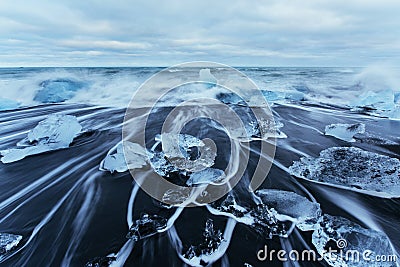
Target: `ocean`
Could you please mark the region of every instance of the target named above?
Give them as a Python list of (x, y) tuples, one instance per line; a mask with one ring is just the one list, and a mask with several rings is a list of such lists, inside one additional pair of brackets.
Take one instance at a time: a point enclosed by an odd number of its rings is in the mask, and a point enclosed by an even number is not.
[[(399, 266), (389, 256), (399, 254), (400, 248), (400, 160), (400, 87), (398, 71), (381, 68), (241, 67), (233, 69), (219, 65), (210, 67), (170, 68), (152, 67), (100, 68), (0, 68), (0, 149), (2, 156), (0, 167), (0, 266), (299, 266), (362, 266)], [(281, 259), (275, 254), (263, 260), (265, 246), (270, 251), (313, 251), (317, 255), (330, 248), (339, 259), (303, 260)], [(357, 262), (339, 254), (348, 250), (371, 250), (374, 260), (362, 259)], [(154, 176), (180, 186), (164, 192), (154, 182), (144, 189), (137, 184), (150, 180)], [(230, 188), (214, 200), (211, 191), (193, 196), (193, 192), (208, 184)], [(252, 180), (260, 183), (254, 192), (247, 190)], [(168, 88), (177, 76), (180, 86)], [(267, 114), (265, 120), (259, 120), (258, 114)], [(197, 189), (188, 193), (189, 184)], [(230, 178), (237, 179), (233, 185), (228, 182)], [(385, 260), (378, 261), (376, 256), (383, 256)], [(233, 84), (238, 86), (233, 89), (227, 87)], [(342, 248), (339, 241), (347, 242)], [(210, 147), (206, 139), (212, 140)]]

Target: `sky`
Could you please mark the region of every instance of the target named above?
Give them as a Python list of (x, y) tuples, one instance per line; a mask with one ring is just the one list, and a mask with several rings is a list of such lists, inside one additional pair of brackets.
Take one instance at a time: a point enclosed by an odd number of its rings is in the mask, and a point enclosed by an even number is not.
[(61, 0), (57, 1), (35, 0), (0, 0), (0, 67), (41, 66), (167, 66), (189, 61), (213, 61), (234, 66), (365, 66), (382, 63), (400, 66), (400, 0), (281, 0), (251, 1), (203, 0), (199, 1), (181, 0), (156, 1), (98, 0)]

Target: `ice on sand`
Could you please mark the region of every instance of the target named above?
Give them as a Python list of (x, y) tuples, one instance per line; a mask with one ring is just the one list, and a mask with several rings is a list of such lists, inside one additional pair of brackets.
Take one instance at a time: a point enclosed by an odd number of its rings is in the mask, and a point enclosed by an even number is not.
[(224, 171), (222, 170), (217, 169), (213, 168), (208, 168), (201, 171), (195, 172), (190, 175), (190, 178), (185, 183), (189, 186), (195, 185), (206, 184), (215, 183), (221, 181), (226, 178)]
[(17, 148), (7, 149), (0, 152), (2, 156), (1, 161), (4, 163), (14, 162), (25, 158), (26, 156), (38, 154), (45, 152), (69, 147), (70, 144), (73, 140), (81, 131), (82, 127), (75, 116), (58, 114), (53, 114), (48, 116), (45, 120), (39, 122), (37, 126), (29, 132), (26, 138), (17, 143), (18, 146), (22, 146), (25, 148)]
[(362, 134), (365, 133), (365, 124), (361, 123), (356, 123), (358, 124), (331, 124), (326, 126), (325, 129), (325, 135), (333, 136), (339, 139), (349, 142), (355, 142), (354, 135), (358, 134)]
[(130, 169), (135, 169), (143, 167), (147, 164), (147, 151), (142, 147), (138, 144), (127, 141), (124, 141), (119, 143), (116, 147), (110, 150), (107, 155), (100, 164), (100, 170), (105, 171), (110, 171), (111, 173), (115, 172), (124, 172)]
[(215, 203), (207, 206), (208, 210), (215, 215), (221, 215), (233, 218), (238, 222), (245, 224), (249, 226), (254, 230), (261, 236), (267, 239), (271, 239), (275, 235), (283, 237), (287, 237), (287, 231), (288, 227), (286, 223), (282, 222), (277, 219), (276, 215), (278, 215), (276, 211), (272, 209), (269, 209), (267, 205), (261, 204), (251, 207), (246, 207), (240, 206), (232, 195), (228, 195), (226, 199), (219, 205)]
[(202, 262), (207, 263), (206, 259), (216, 251), (217, 251), (221, 244), (221, 243), (225, 241), (222, 234), (220, 230), (215, 230), (212, 219), (208, 219), (203, 233), (203, 241), (201, 244), (194, 246), (195, 245), (190, 246), (188, 250), (182, 256), (186, 258), (191, 262), (193, 266), (199, 266), (203, 265)]
[[(336, 267), (350, 266), (357, 267), (369, 266), (382, 267), (393, 267), (398, 265), (393, 261), (374, 261), (377, 255), (386, 257), (395, 254), (388, 238), (383, 233), (370, 229), (366, 229), (355, 223), (343, 217), (333, 216), (325, 214), (312, 235), (312, 242), (320, 255), (323, 254), (326, 261), (329, 265)], [(367, 257), (374, 260), (370, 261), (362, 256), (365, 251), (368, 251)], [(359, 253), (359, 258), (353, 258), (354, 252)]]
[(8, 252), (14, 248), (18, 245), (22, 238), (22, 236), (18, 235), (11, 234), (7, 233), (0, 233), (0, 261), (4, 255)]
[(318, 222), (321, 216), (321, 211), (319, 203), (312, 202), (306, 198), (293, 192), (273, 189), (261, 189), (263, 190), (258, 190), (256, 194), (260, 197), (263, 203), (267, 205), (269, 209), (274, 209), (277, 213), (276, 218), (282, 220), (287, 219), (293, 221), (300, 230), (305, 231), (313, 230)]
[(400, 197), (400, 162), (398, 159), (366, 151), (353, 147), (333, 147), (325, 150), (321, 151), (319, 157), (315, 158), (311, 157), (303, 157), (289, 168), (291, 174), (297, 177), (313, 181), (346, 188), (366, 193), (383, 197)]
[(131, 226), (127, 235), (127, 238), (132, 239), (135, 241), (149, 237), (154, 235), (165, 229), (167, 226), (167, 220), (164, 218), (160, 216), (156, 215), (150, 215), (145, 213), (144, 212), (139, 219), (135, 221), (133, 225)]

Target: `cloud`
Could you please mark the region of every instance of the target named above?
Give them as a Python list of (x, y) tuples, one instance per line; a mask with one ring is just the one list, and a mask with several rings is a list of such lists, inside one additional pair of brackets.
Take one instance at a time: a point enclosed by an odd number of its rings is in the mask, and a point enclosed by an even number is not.
[(0, 8), (0, 66), (8, 66), (55, 65), (59, 66), (148, 65), (166, 66), (190, 60), (209, 60), (236, 65), (279, 65), (356, 66), (367, 65), (378, 60), (398, 64), (400, 57), (400, 19), (396, 12), (400, 9), (400, 2), (396, 0), (345, 0), (329, 1), (311, 0), (297, 1), (293, 0), (251, 1), (183, 1), (178, 0), (160, 1), (152, 0), (142, 1), (108, 0), (100, 2), (92, 0), (82, 1), (75, 0), (65, 1), (1, 0)]

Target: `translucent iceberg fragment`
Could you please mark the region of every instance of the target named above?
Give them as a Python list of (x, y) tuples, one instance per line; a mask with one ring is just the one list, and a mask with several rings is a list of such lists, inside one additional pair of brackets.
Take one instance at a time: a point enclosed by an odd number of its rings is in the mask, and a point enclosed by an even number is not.
[(303, 157), (289, 168), (291, 174), (297, 177), (313, 181), (349, 189), (383, 197), (400, 197), (400, 162), (398, 159), (366, 151), (353, 147), (332, 147), (320, 152), (320, 156), (316, 158), (308, 157)]
[(211, 74), (210, 69), (201, 69), (199, 72), (199, 74), (200, 80), (205, 82), (209, 83), (211, 87), (217, 84), (217, 80), (215, 76)]
[(132, 226), (131, 226), (127, 235), (127, 238), (132, 239), (135, 241), (149, 237), (154, 235), (165, 229), (167, 226), (167, 220), (164, 218), (160, 216), (156, 215), (150, 215), (145, 213), (141, 215), (140, 219), (136, 220)]
[(149, 153), (149, 157), (151, 165), (154, 171), (161, 176), (165, 177), (169, 177), (174, 173), (179, 173), (179, 169), (169, 162), (165, 156), (166, 155), (162, 152), (152, 152), (154, 153)]
[(288, 218), (289, 216), (289, 220), (293, 220), (298, 228), (303, 231), (307, 231), (315, 229), (315, 225), (317, 224), (321, 217), (321, 211), (319, 203), (312, 202), (306, 198), (293, 192), (273, 189), (263, 189), (256, 192), (256, 193), (261, 199), (263, 203), (267, 205), (269, 209), (274, 209), (277, 213), (276, 218), (282, 221)]
[(250, 125), (252, 127), (251, 132), (252, 132), (252, 136), (258, 137), (262, 139), (273, 138), (287, 138), (287, 135), (280, 130), (284, 125), (280, 122), (279, 121), (260, 119), (259, 121), (251, 122)]
[(219, 205), (215, 203), (207, 206), (208, 210), (215, 215), (221, 215), (230, 217), (236, 220), (237, 222), (245, 224), (249, 226), (265, 238), (270, 239), (275, 235), (283, 237), (287, 237), (287, 233), (288, 225), (286, 222), (282, 222), (277, 219), (277, 212), (273, 209), (270, 210), (266, 204), (260, 204), (254, 207), (243, 207), (238, 204), (235, 199), (232, 195), (228, 195), (226, 199)]
[(202, 259), (212, 254), (219, 248), (221, 244), (224, 240), (223, 236), (220, 230), (215, 230), (212, 219), (207, 219), (205, 229), (203, 235), (204, 241), (199, 245), (195, 246), (191, 245), (188, 249), (183, 255), (186, 258), (195, 266), (200, 266), (202, 262), (208, 262)]
[(0, 98), (0, 110), (9, 110), (18, 108), (20, 105), (20, 103), (16, 101), (9, 99), (4, 98)]
[(70, 144), (73, 140), (81, 131), (82, 127), (75, 116), (57, 114), (53, 114), (48, 116), (45, 120), (39, 122), (37, 126), (29, 132), (26, 138), (17, 143), (18, 146), (24, 146), (24, 149), (9, 149), (1, 151), (0, 152), (2, 156), (1, 161), (4, 163), (14, 162), (22, 159), (29, 155), (33, 155), (45, 152), (69, 147)]
[(214, 183), (222, 181), (226, 178), (224, 171), (222, 170), (217, 169), (213, 168), (208, 168), (201, 171), (195, 172), (191, 174), (189, 179), (185, 183), (189, 186), (203, 184), (207, 184)]
[(391, 110), (395, 108), (395, 99), (394, 92), (390, 89), (386, 89), (388, 90), (372, 91), (366, 91), (363, 93), (355, 100), (350, 103), (351, 106), (364, 107), (366, 107), (381, 110)]
[(54, 103), (61, 102), (65, 101), (74, 97), (77, 91), (85, 87), (86, 83), (69, 79), (57, 79), (53, 80), (46, 80), (40, 83), (40, 88), (37, 92), (34, 98), (35, 101), (43, 103)]
[(8, 252), (14, 248), (18, 245), (22, 238), (22, 236), (18, 235), (11, 234), (7, 233), (0, 233), (0, 261), (4, 255)]
[[(119, 143), (116, 147), (110, 150), (107, 155), (102, 161), (100, 165), (99, 169), (103, 171), (109, 171), (112, 173), (115, 171), (120, 172), (124, 172), (130, 169), (135, 169), (143, 167), (147, 164), (147, 151), (142, 147), (138, 144), (127, 141), (124, 141)], [(123, 153), (125, 148), (125, 154)]]
[(104, 257), (97, 257), (93, 259), (86, 263), (85, 267), (107, 267), (111, 265), (116, 259), (116, 257), (112, 256), (108, 256)]
[(326, 126), (325, 129), (325, 135), (333, 136), (339, 139), (349, 142), (353, 142), (357, 141), (352, 137), (357, 134), (361, 134), (365, 133), (365, 124), (361, 123), (356, 123), (358, 124), (331, 124)]
[[(371, 229), (366, 229), (355, 223), (343, 217), (333, 216), (325, 214), (319, 224), (317, 229), (312, 233), (312, 242), (320, 255), (323, 255), (328, 264), (335, 267), (349, 266), (360, 267), (365, 266), (386, 267), (392, 267), (397, 266), (395, 261), (374, 261), (377, 255), (387, 257), (391, 255), (395, 255), (390, 242), (386, 235)], [(367, 261), (369, 257), (373, 261)], [(367, 254), (362, 255), (367, 250)], [(367, 255), (368, 258), (364, 258), (365, 255)]]
[(190, 172), (194, 172), (199, 171), (212, 166), (217, 155), (216, 150), (215, 144), (211, 142), (206, 143), (199, 139), (193, 136), (186, 134), (162, 133), (164, 134), (156, 136), (156, 141), (161, 141), (163, 153), (167, 160), (179, 169), (185, 170)]

